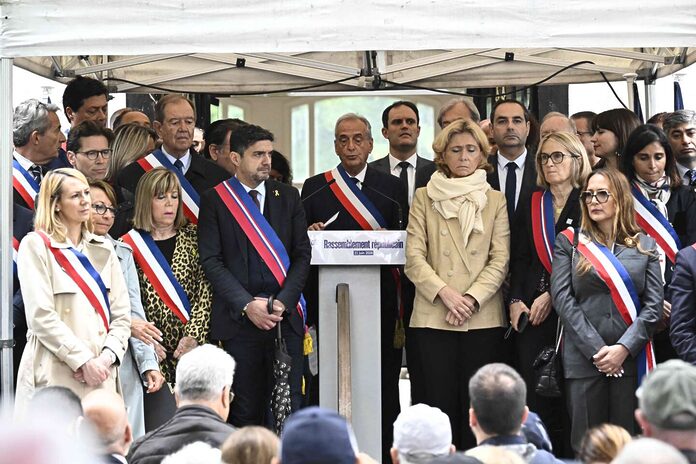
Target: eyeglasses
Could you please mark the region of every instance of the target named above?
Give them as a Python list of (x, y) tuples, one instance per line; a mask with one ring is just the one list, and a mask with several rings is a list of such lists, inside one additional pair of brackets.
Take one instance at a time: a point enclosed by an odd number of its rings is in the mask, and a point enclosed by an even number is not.
[(92, 207), (96, 213), (103, 216), (104, 215), (108, 212), (109, 212), (114, 216), (116, 215), (117, 211), (117, 209), (112, 207), (107, 207), (105, 204), (101, 203), (97, 203), (92, 205)]
[(586, 204), (591, 204), (594, 198), (598, 203), (602, 204), (607, 202), (610, 196), (612, 196), (611, 192), (604, 190), (598, 190), (593, 192), (591, 191), (585, 191), (581, 192), (580, 197), (582, 201)]
[(554, 164), (558, 164), (563, 163), (564, 157), (577, 158), (577, 156), (556, 151), (549, 154), (545, 153), (541, 153), (539, 156), (541, 165), (545, 165), (548, 164), (549, 158)]
[(109, 148), (102, 150), (91, 150), (84, 152), (75, 152), (84, 155), (90, 160), (96, 160), (99, 155), (104, 159), (108, 159), (111, 157), (113, 150)]

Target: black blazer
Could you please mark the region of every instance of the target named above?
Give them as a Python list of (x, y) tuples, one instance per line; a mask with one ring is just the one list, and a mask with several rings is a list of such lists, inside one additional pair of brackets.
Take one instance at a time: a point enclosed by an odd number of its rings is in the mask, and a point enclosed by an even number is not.
[[(241, 309), (256, 296), (249, 293), (250, 281), (256, 277), (249, 273), (248, 239), (215, 190), (208, 190), (201, 198), (198, 227), (199, 255), (203, 269), (213, 289), (210, 329), (210, 337), (214, 340), (226, 340), (233, 337), (242, 325)], [(284, 303), (289, 312), (285, 317), (298, 334), (303, 334), (303, 323), (295, 309), (307, 277), (311, 258), (311, 250), (305, 217), (298, 191), (293, 187), (268, 179), (265, 184), (264, 215), (281, 240), (289, 255), (291, 264), (284, 284), (275, 296)]]
[[(20, 241), (30, 232), (33, 230), (33, 212), (26, 208), (15, 202), (13, 205), (13, 237)], [(17, 292), (19, 288), (19, 282), (16, 274), (13, 277), (13, 292)]]
[[(539, 294), (537, 288), (542, 276), (546, 276), (546, 282), (550, 284), (550, 276), (539, 259), (534, 242), (531, 212), (531, 196), (525, 204), (518, 204), (518, 211), (520, 215), (520, 221), (516, 233), (519, 235), (516, 240), (517, 246), (511, 250), (511, 257), (510, 268), (511, 272), (510, 287), (510, 299), (520, 299), (530, 308), (533, 301)], [(580, 224), (581, 212), (579, 196), (579, 189), (573, 189), (570, 194), (555, 226), (555, 234), (557, 235), (568, 227), (579, 228)]]
[[(436, 170), (436, 166), (434, 162), (426, 159), (420, 156), (417, 156), (416, 166), (415, 185), (414, 190), (426, 186), (432, 175)], [(389, 157), (387, 156), (371, 162), (368, 165), (378, 170), (391, 175), (391, 167), (389, 161)]]
[(670, 327), (670, 340), (680, 359), (692, 364), (696, 364), (696, 295), (694, 291), (696, 287), (696, 249), (688, 245), (677, 254), (677, 261), (670, 286), (672, 309)]
[[(511, 237), (515, 237), (513, 226), (518, 221), (521, 216), (520, 205), (528, 204), (532, 194), (537, 188), (536, 180), (537, 174), (534, 154), (528, 150), (526, 158), (520, 193), (515, 211), (514, 217), (509, 218), (511, 229)], [(501, 191), (498, 173), (498, 155), (495, 154), (488, 157), (488, 161), (493, 167), (493, 172), (487, 175), (487, 180), (493, 189)]]

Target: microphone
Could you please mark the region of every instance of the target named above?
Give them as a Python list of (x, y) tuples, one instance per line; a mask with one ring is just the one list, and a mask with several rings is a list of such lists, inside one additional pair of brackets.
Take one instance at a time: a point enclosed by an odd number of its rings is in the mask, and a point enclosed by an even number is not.
[(321, 187), (306, 197), (306, 198), (302, 199), (303, 204), (314, 196), (316, 195), (336, 182), (336, 179), (331, 179), (331, 180)]
[(403, 210), (401, 204), (397, 201), (389, 196), (370, 186), (362, 182), (362, 186), (376, 193), (396, 205), (398, 210), (398, 216), (399, 230), (403, 230)]

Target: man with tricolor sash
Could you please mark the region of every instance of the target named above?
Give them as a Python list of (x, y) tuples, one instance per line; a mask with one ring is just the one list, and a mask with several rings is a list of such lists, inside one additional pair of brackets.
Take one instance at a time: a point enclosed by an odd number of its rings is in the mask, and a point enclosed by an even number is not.
[[(143, 174), (157, 167), (165, 167), (176, 174), (182, 186), (182, 198), (185, 215), (190, 222), (197, 224), (201, 194), (226, 179), (228, 175), (225, 170), (191, 150), (196, 117), (193, 103), (181, 95), (171, 94), (163, 97), (156, 103), (154, 127), (163, 143), (161, 148), (125, 167), (118, 175), (117, 186), (134, 195), (138, 182)], [(132, 215), (132, 209), (128, 209), (128, 213)]]
[(13, 335), (14, 341), (13, 356), (14, 378), (16, 384), (18, 367), (26, 342), (27, 325), (25, 311), (17, 271), (17, 254), (21, 240), (23, 239), (25, 235), (33, 230), (33, 215), (31, 211), (15, 203), (13, 205), (13, 235), (12, 239), (13, 245), (12, 249), (13, 263)]
[[(349, 112), (338, 119), (335, 128), (334, 149), (340, 160), (340, 164), (332, 170), (306, 179), (302, 192), (308, 227), (312, 230), (370, 230), (387, 229), (398, 230), (404, 227), (408, 211), (407, 191), (398, 178), (367, 165), (367, 159), (373, 148), (373, 141), (369, 122), (366, 118)], [(392, 442), (393, 423), (399, 412), (398, 380), (401, 366), (403, 339), (403, 305), (400, 297), (401, 279), (398, 267), (382, 266), (380, 283), (381, 293), (381, 303), (382, 415), (382, 441), (385, 453), (383, 459), (388, 459), (389, 448)], [(310, 324), (318, 323), (317, 271), (313, 268), (307, 292), (310, 301), (309, 318)]]
[(290, 378), (291, 408), (296, 411), (301, 405), (301, 391), (303, 360), (303, 342), (306, 324), (306, 309), (302, 292), (309, 270), (311, 254), (304, 213), (297, 189), (269, 179), (274, 136), (268, 131), (255, 125), (245, 125), (234, 130), (231, 135), (231, 159), (237, 174), (202, 195), (199, 225), (199, 250), (202, 266), (213, 289), (210, 335), (211, 340), (220, 342), (225, 350), (234, 357), (237, 364), (233, 387), (235, 395), (228, 421), (237, 427), (267, 424), (267, 414), (271, 397), (274, 344), (279, 329), (292, 360)]
[(14, 202), (25, 208), (33, 210), (36, 197), (42, 180), (44, 176), (52, 166), (48, 166), (56, 159), (61, 145), (65, 140), (57, 113), (59, 109), (56, 105), (43, 103), (35, 99), (31, 99), (21, 103), (15, 108), (13, 116), (13, 132), (12, 136), (15, 149), (13, 155), (13, 194)]

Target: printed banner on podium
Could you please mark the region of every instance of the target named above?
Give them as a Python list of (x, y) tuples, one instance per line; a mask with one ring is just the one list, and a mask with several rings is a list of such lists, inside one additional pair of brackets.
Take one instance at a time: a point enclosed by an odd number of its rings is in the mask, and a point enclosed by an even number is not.
[(380, 231), (309, 231), (308, 233), (312, 248), (312, 257), (311, 264), (316, 265), (400, 265), (405, 264), (406, 231), (382, 230)]

